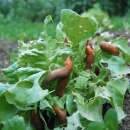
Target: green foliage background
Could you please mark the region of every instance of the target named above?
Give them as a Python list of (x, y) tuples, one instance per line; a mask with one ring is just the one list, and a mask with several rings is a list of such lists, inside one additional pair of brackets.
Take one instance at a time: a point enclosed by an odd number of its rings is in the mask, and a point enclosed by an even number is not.
[(87, 10), (93, 6), (96, 2), (100, 3), (101, 7), (111, 15), (121, 15), (125, 14), (128, 8), (128, 5), (129, 1), (127, 0), (97, 0), (99, 1), (91, 0), (0, 0), (0, 11), (4, 17), (7, 17), (12, 20), (17, 19), (22, 19), (34, 21), (43, 21), (45, 17), (46, 16), (50, 14), (56, 19), (54, 20), (59, 20), (59, 14), (61, 9), (68, 8), (73, 10), (77, 12), (77, 13), (81, 13)]

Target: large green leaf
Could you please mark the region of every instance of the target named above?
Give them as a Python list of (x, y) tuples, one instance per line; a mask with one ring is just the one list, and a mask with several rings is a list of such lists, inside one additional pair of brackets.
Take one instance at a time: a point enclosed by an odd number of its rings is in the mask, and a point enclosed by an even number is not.
[(87, 126), (87, 130), (95, 130), (93, 129), (100, 130), (118, 130), (118, 120), (116, 111), (112, 108), (110, 109), (109, 109), (105, 115), (104, 120), (105, 121), (99, 122), (95, 122), (89, 123), (88, 128)]
[(27, 130), (26, 127), (23, 117), (17, 116), (12, 117), (14, 118), (8, 119), (4, 124), (4, 128), (3, 126), (2, 130)]
[(128, 79), (120, 78), (122, 79), (113, 79), (108, 82), (107, 86), (106, 86), (111, 96), (111, 99), (113, 100), (111, 100), (114, 105), (118, 116), (118, 120), (120, 121), (125, 116), (123, 112), (123, 106), (124, 96), (126, 92), (127, 88), (128, 90), (129, 83)]
[(87, 130), (107, 130), (103, 122), (93, 122), (89, 124)]
[(7, 101), (6, 101), (4, 96), (1, 96), (0, 99), (0, 122), (2, 122), (8, 120), (10, 118), (11, 118), (16, 114), (17, 110), (14, 106), (7, 103)]
[(25, 79), (29, 76), (39, 72), (42, 71), (41, 69), (29, 67), (22, 67), (18, 68), (17, 70), (15, 70), (13, 74), (17, 75), (18, 79), (21, 80)]
[(112, 75), (117, 76), (122, 76), (126, 74), (130, 73), (130, 67), (127, 65), (122, 57), (112, 56), (111, 58), (107, 59), (102, 59), (101, 63), (102, 62), (103, 63), (107, 63), (108, 65), (108, 67), (107, 68), (111, 71)]
[(26, 107), (32, 105), (36, 103), (48, 95), (48, 90), (44, 90), (40, 87), (39, 80), (43, 75), (44, 73), (45, 75), (45, 71), (44, 71), (37, 73), (33, 75), (32, 75), (25, 80), (21, 81), (15, 85), (13, 85), (9, 88), (8, 89), (6, 93), (5, 94), (6, 98), (8, 102), (17, 106), (18, 107)]
[(109, 109), (105, 115), (104, 120), (106, 127), (110, 130), (118, 130), (118, 120), (116, 111), (113, 109)]
[(82, 117), (83, 117), (90, 121), (100, 121), (98, 122), (102, 121), (102, 108), (103, 100), (100, 98), (95, 98), (93, 99), (88, 102), (84, 102), (84, 104), (80, 104), (79, 102), (78, 106), (78, 110)]
[(76, 43), (80, 42), (80, 41), (88, 38), (93, 36), (93, 35), (96, 31), (96, 26), (95, 22), (91, 19), (87, 17), (83, 17), (79, 15), (71, 10), (67, 9), (63, 9), (65, 10), (62, 10), (61, 15), (61, 21), (63, 25), (63, 29), (65, 33), (66, 33), (68, 37), (72, 42)]

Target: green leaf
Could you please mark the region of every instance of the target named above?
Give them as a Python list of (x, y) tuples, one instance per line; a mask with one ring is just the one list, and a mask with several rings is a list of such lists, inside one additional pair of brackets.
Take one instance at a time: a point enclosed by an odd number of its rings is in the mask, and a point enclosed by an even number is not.
[(99, 71), (100, 73), (99, 74), (94, 81), (97, 83), (102, 82), (104, 82), (105, 78), (108, 77), (108, 73), (109, 75), (108, 70), (105, 69), (107, 68), (102, 67), (102, 69), (101, 67)]
[(15, 70), (13, 74), (17, 75), (17, 76), (19, 79), (20, 80), (27, 78), (29, 76), (39, 72), (42, 71), (41, 69), (29, 67), (22, 67), (18, 68), (16, 71)]
[(0, 122), (2, 122), (8, 120), (8, 119), (13, 117), (16, 113), (17, 112), (16, 108), (12, 105), (8, 104), (7, 101), (6, 101), (4, 96), (3, 96), (1, 97), (0, 98)]
[[(9, 88), (8, 89), (6, 93), (5, 94), (6, 98), (8, 102), (15, 105), (20, 108), (22, 108), (33, 105), (39, 101), (41, 100), (48, 95), (48, 90), (44, 90), (40, 87), (39, 80), (43, 75), (44, 73), (45, 75), (45, 71), (44, 71), (37, 73), (33, 75), (32, 75), (25, 80), (21, 81), (20, 80), (20, 84), (13, 85)], [(27, 81), (29, 82), (24, 82)]]
[(52, 107), (50, 103), (45, 99), (44, 99), (40, 101), (40, 109), (43, 110), (47, 108), (53, 109), (52, 108)]
[(72, 95), (67, 95), (66, 100), (66, 109), (69, 114), (72, 114), (76, 109), (76, 102), (75, 104), (74, 99)]
[(88, 125), (87, 130), (95, 130), (93, 129), (100, 130), (118, 130), (118, 120), (116, 111), (112, 108), (110, 109), (109, 109), (105, 115), (104, 120), (104, 122), (93, 122)]
[(96, 26), (95, 22), (91, 19), (90, 19), (87, 17), (82, 17), (76, 13), (71, 10), (67, 9), (63, 9), (61, 13), (61, 21), (63, 25), (63, 29), (65, 33), (66, 33), (68, 37), (73, 43), (77, 43), (88, 38), (93, 36), (96, 30)]
[(93, 90), (95, 90), (95, 97), (100, 97), (105, 99), (110, 100), (110, 95), (111, 97), (109, 90), (108, 92), (107, 88), (103, 87), (97, 87)]
[(89, 124), (87, 130), (107, 130), (103, 122), (93, 122)]
[(71, 116), (67, 118), (67, 123), (68, 121), (67, 126), (65, 129), (66, 130), (73, 130), (71, 129), (76, 130), (78, 130), (79, 127), (81, 127), (80, 118), (79, 117), (79, 113), (77, 112), (75, 113)]
[[(49, 38), (46, 40), (45, 38), (44, 42), (42, 41), (39, 42), (41, 43), (34, 42), (29, 45), (31, 46), (27, 46), (25, 50), (25, 48), (23, 44), (23, 47), (24, 49), (21, 49), (19, 55), (18, 63), (20, 67), (20, 69), (23, 68), (27, 69), (26, 68), (26, 67), (31, 69), (32, 67), (33, 71), (32, 69), (33, 72), (39, 69), (48, 70), (51, 65), (54, 64), (59, 63), (60, 60), (60, 64), (62, 62), (64, 62), (64, 60), (67, 56), (72, 54), (72, 50), (68, 47), (64, 47), (63, 44), (56, 43), (59, 42), (55, 39)], [(36, 67), (36, 70), (35, 69)]]
[(7, 88), (9, 85), (7, 84), (0, 83), (0, 96), (6, 92)]
[(17, 74), (16, 76), (14, 73), (14, 72), (17, 68), (18, 70), (18, 66), (17, 62), (13, 64), (8, 67), (9, 68), (3, 69), (3, 72), (7, 78), (9, 82), (14, 83), (18, 80)]
[(107, 68), (111, 71), (112, 75), (117, 76), (122, 76), (127, 74), (130, 73), (130, 69), (126, 64), (123, 58), (122, 57), (112, 56), (112, 57), (108, 59), (104, 59), (100, 62), (105, 63), (109, 64), (108, 65), (108, 67)]
[(84, 102), (84, 104), (78, 104), (78, 110), (81, 115), (82, 116), (88, 120), (91, 121), (100, 121), (98, 122), (102, 121), (102, 108), (103, 100), (100, 98), (95, 98), (87, 102)]
[(105, 115), (104, 120), (106, 127), (110, 130), (118, 130), (118, 121), (117, 114), (115, 110), (111, 108), (112, 109), (109, 109)]
[(18, 68), (18, 65), (16, 61), (15, 63), (9, 66), (8, 68), (4, 69), (3, 68), (3, 72), (7, 75), (11, 76), (14, 71)]
[(81, 72), (77, 78), (76, 77), (75, 81), (76, 79), (75, 88), (80, 89), (84, 89), (84, 91), (87, 87), (89, 79), (91, 78), (89, 73), (88, 73), (84, 71), (82, 72)]
[(18, 61), (19, 65), (23, 66), (27, 65), (33, 67), (34, 67), (35, 64), (39, 61), (43, 61), (48, 58), (46, 57), (45, 52), (42, 51), (35, 48), (34, 49), (30, 49), (21, 51), (21, 53), (19, 55), (19, 60), (18, 58), (19, 62)]
[(23, 118), (24, 117), (16, 116), (12, 118), (7, 120), (4, 124), (4, 128), (3, 126), (2, 130), (26, 130), (26, 126)]
[(124, 96), (129, 85), (129, 83), (128, 79), (120, 78), (122, 79), (113, 79), (108, 82), (107, 86), (106, 86), (110, 94), (111, 94), (111, 99), (113, 100), (111, 100), (114, 105), (118, 116), (118, 120), (120, 121), (125, 116), (123, 110), (123, 106)]
[(122, 52), (125, 60), (129, 63), (130, 63), (130, 52), (129, 54), (130, 50), (130, 47), (128, 45), (128, 40), (122, 38), (118, 38), (113, 40), (113, 44), (117, 46)]

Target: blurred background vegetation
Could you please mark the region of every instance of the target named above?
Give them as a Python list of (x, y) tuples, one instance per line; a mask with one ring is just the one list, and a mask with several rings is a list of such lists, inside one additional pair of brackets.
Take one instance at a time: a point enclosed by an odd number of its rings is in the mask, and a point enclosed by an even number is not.
[[(43, 22), (46, 16), (48, 15), (52, 15), (54, 21), (57, 22), (59, 21), (60, 11), (61, 9), (68, 8), (73, 10), (80, 14), (89, 10), (89, 9), (94, 7), (95, 3), (98, 3), (99, 7), (97, 7), (103, 10), (103, 11), (108, 13), (111, 18), (112, 22), (113, 25), (114, 23), (114, 29), (116, 30), (124, 28), (124, 22), (125, 22), (129, 21), (128, 23), (130, 23), (130, 11), (129, 12), (130, 4), (130, 0), (0, 0), (0, 38), (3, 39), (9, 39), (13, 40), (24, 39), (33, 39), (37, 38), (40, 33), (44, 29)], [(96, 7), (93, 12), (97, 12), (97, 8)], [(129, 25), (125, 23), (125, 25), (129, 26)]]

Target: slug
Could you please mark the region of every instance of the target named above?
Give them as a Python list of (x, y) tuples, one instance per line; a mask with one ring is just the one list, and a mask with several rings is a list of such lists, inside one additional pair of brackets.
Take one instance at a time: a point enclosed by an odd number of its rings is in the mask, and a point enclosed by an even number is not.
[(72, 70), (73, 65), (72, 61), (70, 57), (67, 57), (66, 61), (65, 62), (65, 67), (57, 69), (54, 70), (49, 73), (47, 78), (47, 82), (57, 79), (62, 78), (68, 77)]
[(55, 112), (58, 119), (61, 123), (66, 123), (67, 119), (67, 116), (66, 111), (57, 106), (53, 106), (54, 112)]
[(103, 42), (100, 44), (100, 48), (104, 51), (108, 52), (110, 54), (117, 56), (119, 55), (119, 49), (115, 46), (114, 45), (110, 44), (107, 42)]
[(86, 58), (86, 69), (91, 69), (92, 65), (94, 62), (94, 50), (90, 44), (86, 44), (86, 50), (85, 48)]

